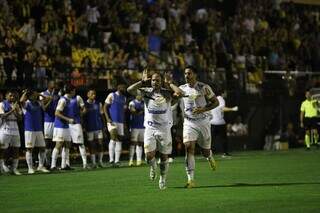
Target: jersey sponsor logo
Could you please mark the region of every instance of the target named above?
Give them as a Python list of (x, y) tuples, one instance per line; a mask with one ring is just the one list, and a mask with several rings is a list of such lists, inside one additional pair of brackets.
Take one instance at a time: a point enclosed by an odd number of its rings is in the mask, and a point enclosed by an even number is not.
[(162, 110), (148, 109), (148, 112), (152, 114), (165, 114), (167, 110)]

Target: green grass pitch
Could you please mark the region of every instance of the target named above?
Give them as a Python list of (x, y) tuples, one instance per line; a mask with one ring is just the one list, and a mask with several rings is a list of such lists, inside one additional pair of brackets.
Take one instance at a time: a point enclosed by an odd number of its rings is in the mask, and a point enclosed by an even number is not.
[(148, 166), (130, 168), (126, 167), (115, 169), (109, 168), (87, 171), (62, 172), (53, 174), (25, 175), (19, 177), (15, 176), (0, 176), (0, 213), (15, 212), (40, 212), (44, 213), (53, 212), (104, 212), (144, 212), (148, 213), (159, 212), (234, 212), (320, 212), (320, 150), (313, 150), (308, 152), (302, 149), (280, 152), (266, 152), (262, 151), (234, 153), (232, 159), (224, 159), (217, 157), (218, 169), (213, 173), (209, 168), (208, 163), (199, 156), (196, 160), (196, 181), (197, 187), (192, 189), (184, 189), (185, 175), (183, 159), (178, 157), (170, 166), (166, 191), (159, 191), (157, 182), (151, 182), (148, 178)]

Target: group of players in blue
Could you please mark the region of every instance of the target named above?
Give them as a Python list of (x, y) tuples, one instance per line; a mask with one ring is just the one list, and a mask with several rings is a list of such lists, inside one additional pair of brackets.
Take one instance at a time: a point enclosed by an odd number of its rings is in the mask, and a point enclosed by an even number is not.
[[(210, 111), (218, 105), (218, 101), (209, 85), (197, 81), (195, 69), (189, 66), (185, 71), (186, 84), (179, 87), (174, 84), (170, 75), (162, 75), (155, 73), (150, 77), (146, 69), (143, 73), (142, 80), (128, 87), (128, 92), (136, 98), (127, 105), (126, 93), (126, 84), (119, 84), (116, 91), (109, 94), (103, 104), (96, 100), (96, 91), (92, 89), (87, 90), (87, 100), (85, 101), (76, 93), (76, 89), (71, 85), (65, 85), (63, 89), (58, 91), (53, 81), (49, 81), (47, 90), (40, 93), (34, 90), (24, 90), (19, 100), (13, 91), (7, 91), (5, 98), (0, 104), (0, 168), (2, 173), (12, 173), (16, 175), (22, 175), (18, 170), (20, 139), (18, 124), (18, 119), (22, 118), (24, 122), (24, 137), (26, 152), (25, 156), (28, 167), (28, 174), (35, 173), (33, 162), (34, 148), (38, 148), (38, 164), (37, 171), (46, 173), (57, 170), (57, 158), (61, 155), (61, 170), (71, 170), (69, 149), (72, 143), (78, 146), (84, 169), (100, 167), (104, 167), (103, 158), (103, 143), (105, 135), (105, 126), (108, 131), (110, 141), (108, 146), (109, 162), (113, 167), (119, 167), (123, 140), (125, 132), (125, 111), (128, 107), (130, 114), (130, 131), (129, 166), (134, 165), (133, 157), (136, 152), (136, 166), (142, 165), (143, 145), (147, 162), (150, 166), (150, 179), (155, 180), (157, 175), (156, 170), (157, 165), (155, 157), (157, 150), (160, 154), (160, 170), (159, 189), (166, 189), (166, 177), (168, 170), (168, 156), (172, 150), (172, 139), (171, 135), (172, 119), (172, 105), (179, 101), (184, 116), (183, 139), (186, 149), (186, 171), (188, 179), (186, 189), (195, 187), (194, 178), (195, 161), (194, 156), (195, 144), (199, 145), (211, 168), (215, 170), (216, 166), (211, 150), (210, 115)], [(12, 148), (12, 165), (6, 165), (5, 153), (8, 146)], [(85, 134), (90, 154), (91, 163), (88, 167), (84, 135)]]

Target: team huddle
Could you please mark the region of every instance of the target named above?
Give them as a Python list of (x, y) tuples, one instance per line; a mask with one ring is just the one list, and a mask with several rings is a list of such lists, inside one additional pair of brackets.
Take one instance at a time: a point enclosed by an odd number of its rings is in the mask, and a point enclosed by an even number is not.
[[(33, 163), (33, 148), (38, 147), (38, 171), (46, 173), (57, 170), (57, 158), (61, 155), (61, 170), (71, 170), (69, 151), (71, 143), (78, 146), (84, 170), (88, 168), (86, 148), (84, 144), (84, 135), (86, 136), (91, 160), (91, 167), (103, 167), (103, 148), (104, 126), (108, 131), (110, 140), (108, 149), (109, 157), (109, 163), (115, 167), (119, 167), (123, 141), (126, 103), (125, 91), (127, 87), (123, 84), (119, 84), (116, 91), (109, 94), (105, 100), (104, 105), (96, 100), (96, 93), (94, 89), (88, 89), (87, 98), (85, 102), (78, 94), (72, 85), (65, 86), (62, 94), (55, 92), (54, 82), (49, 82), (47, 90), (41, 93), (29, 90), (23, 91), (18, 104), (14, 92), (8, 91), (4, 101), (0, 103), (0, 163), (1, 171), (5, 173), (11, 172), (16, 175), (22, 174), (18, 171), (20, 140), (18, 124), (17, 120), (23, 116), (26, 153), (26, 160), (28, 167), (28, 174), (35, 173)], [(172, 105), (179, 103), (183, 116), (183, 142), (186, 150), (185, 165), (188, 182), (185, 187), (190, 188), (195, 186), (194, 180), (195, 160), (194, 154), (196, 143), (200, 147), (203, 155), (208, 161), (212, 170), (216, 170), (216, 164), (211, 152), (211, 132), (210, 128), (211, 110), (219, 104), (210, 86), (196, 80), (195, 68), (187, 67), (184, 72), (186, 83), (178, 87), (173, 82), (171, 75), (167, 74), (162, 75), (155, 73), (149, 76), (147, 70), (143, 72), (141, 81), (133, 84), (127, 88), (128, 92), (136, 98), (127, 105), (130, 113), (130, 131), (129, 166), (134, 164), (133, 157), (136, 153), (136, 165), (141, 165), (142, 161), (143, 146), (148, 165), (150, 165), (150, 179), (155, 180), (157, 176), (156, 152), (159, 152), (160, 161), (159, 189), (166, 189), (166, 178), (169, 167), (168, 157), (172, 151), (172, 143), (171, 128), (173, 124), (172, 113)], [(9, 145), (12, 149), (12, 165), (5, 164), (4, 154)], [(54, 144), (53, 150), (50, 149), (50, 144)]]

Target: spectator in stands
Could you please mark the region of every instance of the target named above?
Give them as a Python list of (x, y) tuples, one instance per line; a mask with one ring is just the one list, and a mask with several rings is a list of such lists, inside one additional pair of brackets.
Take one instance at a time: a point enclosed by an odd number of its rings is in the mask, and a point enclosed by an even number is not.
[(244, 136), (248, 134), (248, 130), (247, 125), (242, 122), (242, 118), (239, 114), (239, 117), (238, 115), (235, 121), (231, 126), (231, 135), (238, 136)]

